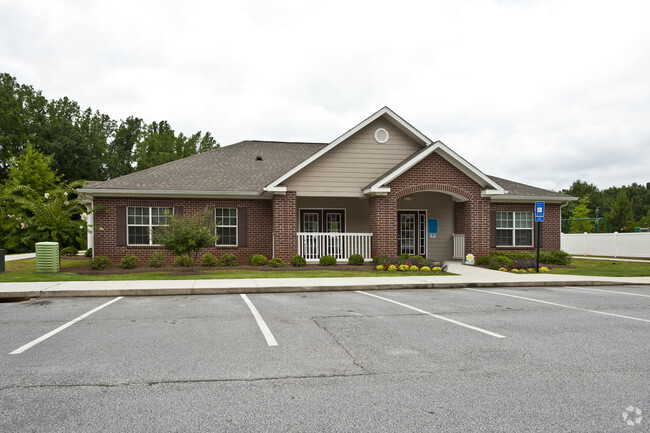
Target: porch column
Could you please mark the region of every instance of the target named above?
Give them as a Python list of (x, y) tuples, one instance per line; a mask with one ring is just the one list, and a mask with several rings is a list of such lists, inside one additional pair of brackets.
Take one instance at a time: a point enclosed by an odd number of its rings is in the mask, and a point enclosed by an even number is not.
[(297, 254), (297, 217), (296, 192), (288, 192), (284, 195), (274, 195), (272, 200), (273, 218), (273, 241), (274, 257), (279, 258), (287, 263), (293, 256)]
[(491, 229), (490, 206), (490, 200), (487, 198), (479, 197), (472, 199), (464, 204), (464, 226), (466, 237), (466, 253), (470, 253), (476, 256), (481, 256), (488, 255), (490, 250), (490, 237)]
[(397, 201), (391, 197), (387, 196), (376, 196), (369, 199), (369, 229), (372, 234), (372, 244), (371, 253), (373, 257), (379, 254), (397, 255)]

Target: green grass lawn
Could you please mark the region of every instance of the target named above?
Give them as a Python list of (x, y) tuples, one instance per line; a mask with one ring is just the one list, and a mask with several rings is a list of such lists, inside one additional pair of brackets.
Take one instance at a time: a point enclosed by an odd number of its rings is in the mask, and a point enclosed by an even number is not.
[(153, 270), (149, 272), (139, 272), (116, 274), (110, 274), (110, 270), (105, 273), (99, 272), (93, 275), (85, 275), (69, 271), (82, 265), (90, 268), (90, 259), (71, 259), (63, 257), (61, 261), (61, 271), (57, 273), (35, 273), (36, 267), (35, 259), (30, 259), (6, 262), (6, 272), (0, 275), (0, 282), (72, 281), (105, 281), (128, 280), (157, 280), (210, 279), (239, 279), (262, 278), (326, 278), (341, 277), (345, 278), (364, 277), (383, 277), (429, 275), (443, 276), (456, 274), (448, 273), (427, 274), (414, 272), (377, 272), (369, 269), (355, 271), (351, 270), (336, 270), (336, 267), (325, 267), (321, 270), (296, 270), (290, 266), (285, 268), (286, 270), (273, 271), (229, 268), (207, 268), (199, 266), (192, 267), (191, 273), (183, 274), (189, 268), (180, 268), (176, 271), (157, 271)]
[(579, 259), (573, 258), (571, 262), (572, 268), (553, 268), (550, 273), (557, 274), (595, 276), (618, 277), (627, 277), (650, 276), (650, 263), (613, 261), (605, 260)]

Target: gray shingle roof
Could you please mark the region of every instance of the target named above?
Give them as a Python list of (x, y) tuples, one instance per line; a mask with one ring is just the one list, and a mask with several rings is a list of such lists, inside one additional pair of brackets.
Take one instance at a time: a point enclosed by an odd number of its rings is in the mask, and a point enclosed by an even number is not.
[(325, 143), (297, 143), (262, 141), (245, 141), (223, 147), (106, 181), (85, 185), (86, 189), (132, 190), (149, 191), (161, 190), (186, 191), (258, 191), (324, 147)]
[(504, 197), (505, 199), (509, 196), (526, 197), (532, 197), (556, 198), (559, 200), (570, 200), (573, 198), (565, 194), (532, 186), (512, 181), (494, 176), (488, 176), (498, 184), (504, 188), (507, 192)]

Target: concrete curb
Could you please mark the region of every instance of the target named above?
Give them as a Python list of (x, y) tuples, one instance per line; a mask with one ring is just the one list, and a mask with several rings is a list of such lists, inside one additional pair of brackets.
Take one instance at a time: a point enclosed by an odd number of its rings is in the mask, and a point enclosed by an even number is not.
[(174, 287), (152, 288), (75, 288), (55, 287), (60, 284), (40, 290), (22, 290), (0, 291), (0, 298), (8, 299), (27, 298), (85, 297), (143, 296), (171, 296), (194, 295), (277, 293), (288, 293), (307, 292), (392, 290), (486, 288), (511, 287), (544, 287), (638, 285), (643, 283), (586, 280), (576, 281), (534, 281), (490, 282), (430, 282), (337, 285), (323, 284), (308, 285), (302, 284), (293, 285), (263, 286), (256, 286), (246, 285), (235, 287)]

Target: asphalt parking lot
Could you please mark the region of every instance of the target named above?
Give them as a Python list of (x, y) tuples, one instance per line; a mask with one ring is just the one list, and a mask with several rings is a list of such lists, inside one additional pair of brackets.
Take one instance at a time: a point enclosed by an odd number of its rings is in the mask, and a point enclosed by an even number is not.
[(644, 286), (458, 289), (195, 296), (32, 299), (24, 302), (0, 303), (0, 431), (66, 432), (183, 431), (475, 431), (650, 432), (650, 290)]

